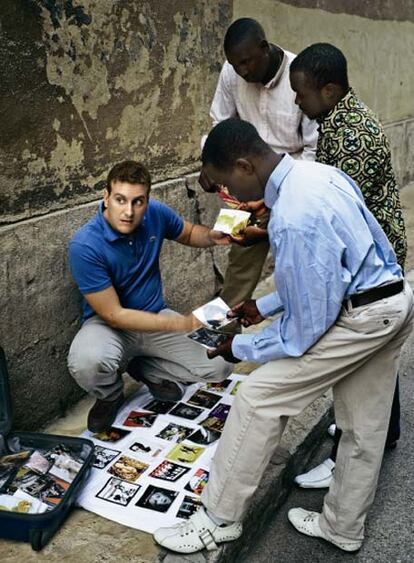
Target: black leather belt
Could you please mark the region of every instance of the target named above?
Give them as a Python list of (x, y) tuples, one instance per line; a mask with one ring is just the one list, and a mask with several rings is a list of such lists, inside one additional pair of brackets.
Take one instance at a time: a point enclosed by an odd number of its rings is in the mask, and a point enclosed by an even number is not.
[(353, 308), (354, 308), (368, 304), (385, 298), (390, 297), (399, 293), (403, 290), (404, 284), (404, 280), (400, 280), (386, 285), (376, 287), (368, 290), (364, 292), (352, 295), (343, 301), (343, 306), (346, 307), (350, 302)]

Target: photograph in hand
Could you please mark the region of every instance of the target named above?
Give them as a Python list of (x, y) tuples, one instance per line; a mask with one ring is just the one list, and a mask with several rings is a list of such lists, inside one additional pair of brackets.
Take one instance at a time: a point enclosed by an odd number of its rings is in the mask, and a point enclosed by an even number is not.
[(208, 349), (215, 349), (229, 338), (228, 334), (219, 333), (204, 327), (203, 327), (188, 334), (187, 336), (191, 339), (200, 344), (204, 347)]
[(193, 311), (193, 315), (204, 325), (208, 328), (214, 330), (218, 330), (232, 322), (234, 320), (227, 318), (227, 314), (230, 310), (229, 306), (222, 299), (218, 297)]
[(240, 234), (247, 226), (251, 213), (249, 212), (237, 209), (221, 209), (213, 229), (232, 236), (239, 236)]

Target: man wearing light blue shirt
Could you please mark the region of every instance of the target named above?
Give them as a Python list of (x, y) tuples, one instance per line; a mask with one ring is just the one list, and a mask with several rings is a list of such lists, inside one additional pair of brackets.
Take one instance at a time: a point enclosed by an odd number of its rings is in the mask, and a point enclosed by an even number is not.
[(289, 511), (289, 520), (301, 532), (309, 536), (320, 537), (349, 552), (358, 550), (362, 545), (366, 515), (373, 500), (387, 432), (390, 409), (401, 347), (412, 328), (413, 310), (412, 291), (403, 281), (401, 269), (388, 239), (366, 206), (359, 188), (347, 175), (335, 168), (318, 163), (294, 161), (289, 155), (275, 154), (260, 137), (253, 126), (240, 120), (228, 119), (211, 130), (203, 150), (203, 168), (216, 183), (228, 186), (230, 193), (242, 201), (264, 199), (271, 213), (268, 229), (271, 247), (277, 266), (275, 280), (278, 291), (257, 301), (249, 300), (232, 310), (244, 325), (257, 324), (270, 315), (282, 313), (271, 325), (256, 334), (235, 335), (215, 351), (229, 361), (247, 360), (262, 363), (239, 388), (212, 464), (209, 482), (202, 495), (203, 508), (181, 526), (157, 530), (154, 538), (164, 546), (179, 552), (191, 552), (237, 538), (242, 532), (241, 520), (280, 439), (289, 416), (295, 416), (332, 386), (337, 419), (344, 431), (340, 444), (334, 477), (321, 514), (297, 508)]

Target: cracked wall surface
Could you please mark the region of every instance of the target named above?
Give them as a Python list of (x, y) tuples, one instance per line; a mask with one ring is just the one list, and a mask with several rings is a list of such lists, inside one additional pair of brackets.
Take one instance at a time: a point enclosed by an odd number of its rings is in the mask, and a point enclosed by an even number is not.
[(231, 3), (226, 0), (210, 1), (173, 0), (169, 2), (98, 0), (2, 0), (0, 9), (2, 124), (0, 140), (1, 176), (1, 223), (5, 224), (96, 199), (110, 164), (126, 158), (142, 159), (150, 166), (155, 182), (197, 169), (200, 150), (200, 136), (209, 129), (208, 108), (214, 89), (222, 57), (222, 36), (231, 16)]

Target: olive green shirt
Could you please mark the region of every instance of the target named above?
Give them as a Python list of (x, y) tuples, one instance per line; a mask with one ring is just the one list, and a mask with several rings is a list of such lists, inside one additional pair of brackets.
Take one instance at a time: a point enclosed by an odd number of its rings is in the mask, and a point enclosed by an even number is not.
[(382, 227), (394, 249), (399, 263), (403, 269), (407, 251), (407, 244), (404, 221), (402, 214), (399, 192), (391, 162), (389, 143), (382, 126), (373, 112), (358, 99), (351, 89), (324, 118), (318, 120), (319, 124), (319, 135), (316, 156), (316, 161), (337, 167), (345, 172), (354, 180), (361, 190), (367, 206)]

